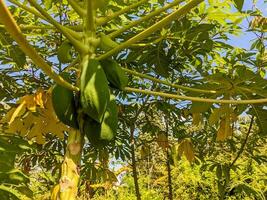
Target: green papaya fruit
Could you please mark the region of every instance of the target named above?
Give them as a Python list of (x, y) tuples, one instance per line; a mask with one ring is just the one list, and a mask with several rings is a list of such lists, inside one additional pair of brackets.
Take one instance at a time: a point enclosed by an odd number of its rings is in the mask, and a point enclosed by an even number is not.
[(116, 61), (108, 59), (109, 60), (104, 60), (100, 61), (105, 73), (107, 78), (110, 83), (110, 86), (118, 89), (122, 90), (127, 86), (128, 82), (128, 78), (125, 73), (122, 69), (121, 67)]
[(58, 59), (61, 63), (68, 63), (72, 61), (72, 53), (71, 55), (72, 44), (70, 42), (66, 41), (62, 43), (59, 47), (57, 51), (57, 55)]
[(103, 33), (100, 33), (100, 48), (105, 51), (108, 51), (118, 46), (119, 45), (108, 36)]
[(108, 141), (112, 140), (115, 136), (117, 131), (118, 125), (118, 108), (116, 104), (115, 97), (116, 96), (112, 95), (106, 111), (104, 115), (103, 122), (99, 123), (89, 118), (86, 119), (84, 123), (84, 130), (86, 135), (88, 139), (93, 145), (98, 146), (108, 144)]
[(90, 60), (84, 61), (81, 75), (80, 96), (81, 104), (84, 112), (90, 117), (96, 121), (100, 123), (102, 120), (108, 103), (110, 98), (108, 83), (106, 76), (103, 69), (98, 61), (93, 59), (88, 59)]
[[(52, 102), (54, 110), (56, 114), (60, 121), (69, 126), (77, 129), (79, 128), (77, 118), (77, 114), (75, 106), (75, 101), (73, 91), (70, 90), (60, 85), (56, 84), (53, 88), (52, 93)], [(70, 81), (69, 77), (68, 77), (67, 73), (63, 73), (65, 74), (61, 74), (61, 75), (65, 80)]]

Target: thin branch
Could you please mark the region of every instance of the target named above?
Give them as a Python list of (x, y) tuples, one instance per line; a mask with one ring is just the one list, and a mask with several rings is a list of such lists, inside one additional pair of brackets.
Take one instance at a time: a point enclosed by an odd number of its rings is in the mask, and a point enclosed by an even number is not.
[(11, 1), (11, 3), (16, 5), (20, 8), (21, 8), (26, 11), (46, 21), (48, 20), (35, 9), (30, 7), (25, 6), (25, 5), (20, 3), (15, 0), (9, 0), (10, 3)]
[(117, 53), (135, 43), (144, 39), (156, 31), (164, 27), (171, 22), (180, 18), (186, 14), (200, 3), (204, 1), (205, 0), (192, 0), (181, 8), (168, 15), (168, 16), (164, 18), (157, 23), (148, 28), (120, 45), (104, 54), (98, 57), (98, 60), (101, 60), (109, 57)]
[(191, 101), (209, 103), (213, 103), (232, 104), (256, 104), (265, 103), (267, 102), (267, 98), (263, 99), (259, 99), (241, 100), (229, 100), (215, 99), (203, 98), (197, 97), (185, 96), (167, 93), (162, 92), (158, 92), (146, 90), (139, 89), (127, 87), (125, 87), (124, 91), (129, 92), (133, 92), (145, 94), (149, 95), (158, 96), (164, 97), (172, 99), (186, 100)]
[(146, 21), (155, 16), (160, 14), (168, 9), (177, 5), (184, 1), (185, 0), (176, 0), (171, 3), (168, 4), (161, 8), (160, 8), (137, 20), (132, 22), (129, 24), (109, 34), (109, 37), (113, 38), (119, 35), (129, 29), (140, 24), (145, 21)]
[[(83, 43), (73, 37), (78, 37), (78, 35), (74, 35), (75, 31), (69, 29), (61, 25), (50, 16), (35, 0), (28, 0), (29, 3), (34, 7), (53, 25), (62, 32), (67, 39), (73, 44), (78, 51), (83, 52), (87, 52), (88, 50), (88, 49)], [(78, 34), (80, 33), (75, 33)]]
[(137, 2), (126, 7), (116, 12), (101, 18), (98, 19), (100, 20), (97, 20), (97, 25), (103, 25), (107, 23), (117, 17), (130, 11), (130, 10), (135, 8), (148, 1), (149, 0), (140, 0), (142, 1), (137, 1)]
[(75, 11), (80, 17), (84, 17), (86, 14), (86, 10), (81, 7), (80, 6), (76, 1), (72, 0), (68, 0), (68, 2)]
[(131, 70), (126, 68), (122, 67), (123, 70), (128, 73), (139, 77), (142, 78), (150, 80), (154, 82), (159, 83), (173, 87), (173, 88), (185, 90), (194, 92), (205, 93), (214, 94), (218, 93), (217, 91), (213, 90), (206, 90), (194, 88), (178, 85), (171, 83), (165, 80), (161, 80), (148, 75)]
[(241, 155), (244, 150), (245, 147), (247, 143), (249, 135), (250, 135), (254, 120), (254, 116), (252, 116), (248, 131), (245, 138), (244, 142), (243, 142), (241, 147), (237, 155), (230, 165), (230, 167), (232, 167)]
[(41, 69), (52, 79), (57, 83), (67, 88), (75, 91), (79, 91), (79, 89), (66, 81), (60, 76), (53, 71), (52, 69), (46, 62), (43, 58), (39, 56), (38, 52), (29, 44), (19, 28), (10, 12), (3, 1), (0, 1), (0, 19), (3, 24), (4, 24), (6, 29), (18, 44), (25, 54), (29, 56), (37, 66)]

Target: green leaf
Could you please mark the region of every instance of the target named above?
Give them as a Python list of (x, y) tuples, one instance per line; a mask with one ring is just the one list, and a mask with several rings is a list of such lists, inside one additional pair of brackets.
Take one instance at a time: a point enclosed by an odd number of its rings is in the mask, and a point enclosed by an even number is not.
[(43, 0), (43, 2), (45, 6), (46, 10), (47, 10), (51, 9), (53, 0)]
[(259, 127), (260, 131), (260, 134), (265, 135), (267, 135), (267, 110), (262, 108), (263, 107), (258, 106), (254, 106), (253, 104), (253, 113), (256, 117), (256, 122)]
[(193, 102), (190, 110), (191, 113), (203, 113), (209, 110), (212, 105), (211, 103), (195, 102)]
[(244, 0), (234, 0), (235, 5), (237, 9), (241, 12), (244, 4)]
[(81, 93), (80, 97), (83, 110), (87, 115), (96, 121), (100, 123), (101, 123), (104, 116), (105, 111), (110, 98), (110, 94), (109, 90), (108, 83), (105, 73), (103, 69), (98, 61), (93, 59), (89, 59), (88, 61), (84, 61), (81, 76), (81, 86), (80, 84)]
[[(3, 198), (8, 199), (21, 200), (21, 195), (18, 191), (11, 187), (8, 187), (2, 184), (0, 184), (0, 189), (1, 193), (0, 193)], [(11, 194), (11, 199), (10, 197)]]
[(12, 48), (11, 52), (10, 53), (11, 57), (12, 57), (14, 62), (15, 62), (18, 67), (19, 68), (23, 68), (26, 63), (26, 57), (24, 53), (20, 48), (16, 46), (17, 47)]
[(103, 34), (105, 33), (100, 33), (100, 45), (99, 45), (102, 50), (107, 51), (112, 49), (118, 46), (118, 44), (109, 37), (110, 36)]

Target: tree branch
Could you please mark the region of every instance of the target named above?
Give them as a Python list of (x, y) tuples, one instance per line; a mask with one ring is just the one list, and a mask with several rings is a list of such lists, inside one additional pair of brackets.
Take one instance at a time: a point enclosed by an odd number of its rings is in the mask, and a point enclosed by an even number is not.
[(148, 1), (149, 0), (140, 0), (142, 1), (137, 1), (137, 2), (126, 7), (114, 13), (112, 13), (112, 14), (98, 19), (97, 21), (97, 25), (103, 25), (117, 17), (128, 12), (132, 9), (137, 7), (142, 4)]
[(250, 135), (254, 120), (254, 116), (252, 116), (248, 131), (245, 138), (244, 142), (243, 142), (239, 151), (237, 155), (230, 165), (230, 167), (232, 167), (241, 155), (244, 150), (245, 147), (247, 143), (249, 135)]
[(29, 3), (34, 7), (53, 25), (64, 34), (64, 36), (68, 38), (69, 40), (75, 47), (78, 51), (83, 53), (88, 51), (88, 49), (83, 43), (73, 37), (80, 37), (80, 34), (76, 32), (61, 25), (56, 21), (34, 0), (28, 0)]
[(148, 28), (120, 45), (104, 54), (98, 57), (99, 60), (101, 60), (109, 57), (117, 53), (135, 43), (144, 39), (156, 31), (164, 27), (171, 22), (176, 19), (178, 19), (186, 14), (192, 9), (200, 3), (204, 1), (205, 0), (192, 0), (181, 8), (174, 12), (170, 14), (166, 17), (161, 20), (157, 23)]
[(263, 99), (259, 99), (241, 100), (229, 100), (215, 99), (203, 98), (197, 97), (185, 96), (173, 94), (168, 93), (151, 91), (133, 88), (127, 87), (125, 87), (124, 91), (127, 92), (134, 92), (139, 93), (156, 96), (167, 97), (165, 98), (175, 99), (192, 101), (208, 103), (213, 103), (232, 104), (256, 104), (265, 103), (267, 102), (267, 98)]
[(136, 76), (142, 78), (150, 80), (154, 82), (159, 83), (173, 87), (173, 88), (185, 90), (194, 92), (205, 93), (214, 94), (218, 93), (217, 91), (213, 90), (206, 90), (194, 88), (178, 85), (171, 83), (165, 80), (161, 80), (148, 75), (137, 72), (126, 68), (122, 67), (123, 70), (128, 73)]
[(41, 69), (52, 79), (57, 83), (67, 88), (75, 91), (79, 91), (79, 89), (66, 81), (52, 70), (52, 69), (46, 62), (43, 58), (39, 56), (38, 52), (29, 44), (19, 28), (10, 12), (6, 6), (3, 1), (0, 1), (0, 18), (1, 22), (5, 25), (5, 28), (10, 34), (13, 38), (18, 44), (25, 54), (29, 56), (37, 66)]
[(139, 19), (135, 21), (134, 21), (127, 25), (109, 34), (109, 37), (113, 38), (119, 35), (129, 29), (135, 26), (140, 24), (145, 21), (146, 21), (155, 16), (160, 14), (170, 8), (179, 4), (185, 0), (176, 0), (171, 3), (170, 3), (163, 7), (158, 9)]

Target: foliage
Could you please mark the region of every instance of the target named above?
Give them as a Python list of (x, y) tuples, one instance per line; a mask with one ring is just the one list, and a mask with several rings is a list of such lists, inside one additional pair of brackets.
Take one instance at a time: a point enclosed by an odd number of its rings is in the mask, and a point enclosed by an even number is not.
[[(250, 9), (244, 8), (245, 0), (175, 0), (171, 1), (153, 0), (108, 0), (85, 0), (81, 1), (73, 0), (27, 0), (23, 1), (7, 0), (7, 11), (4, 2), (0, 2), (0, 52), (0, 116), (0, 195), (7, 199), (51, 199), (99, 199), (220, 199), (266, 199), (267, 152), (266, 141), (267, 120), (266, 115), (267, 90), (266, 71), (266, 28), (267, 21), (256, 4)], [(232, 36), (239, 36), (245, 31), (256, 35), (248, 49), (230, 45), (229, 41)], [(249, 21), (249, 27), (243, 27), (245, 20)]]

